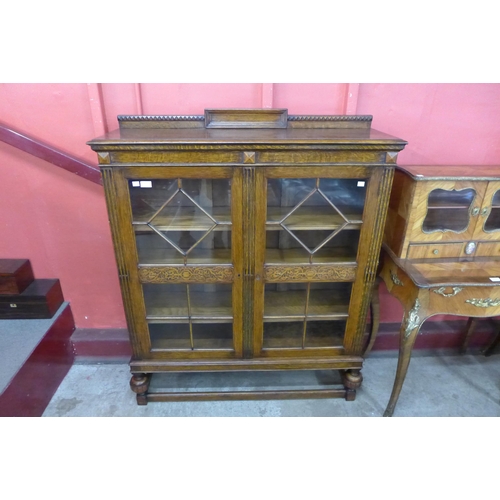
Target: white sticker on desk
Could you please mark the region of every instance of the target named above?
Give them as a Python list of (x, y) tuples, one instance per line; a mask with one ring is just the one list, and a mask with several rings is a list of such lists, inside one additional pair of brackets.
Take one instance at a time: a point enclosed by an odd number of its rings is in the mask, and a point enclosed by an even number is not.
[(140, 181), (140, 187), (143, 188), (152, 188), (152, 181)]
[(365, 185), (365, 181), (358, 181), (357, 183), (357, 187), (364, 187)]
[(489, 279), (493, 282), (500, 282), (500, 277), (490, 277)]

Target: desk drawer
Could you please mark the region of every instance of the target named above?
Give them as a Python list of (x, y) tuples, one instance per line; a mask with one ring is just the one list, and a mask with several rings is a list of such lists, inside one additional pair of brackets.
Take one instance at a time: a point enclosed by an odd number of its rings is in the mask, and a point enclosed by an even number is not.
[(500, 256), (500, 243), (494, 242), (480, 242), (477, 247), (477, 249), (474, 255), (478, 257), (496, 257)]
[(424, 259), (447, 258), (457, 258), (461, 256), (463, 251), (464, 243), (429, 243), (425, 244), (409, 244), (407, 259)]
[(444, 314), (449, 314), (473, 317), (487, 317), (498, 316), (500, 313), (500, 286), (481, 286), (449, 285), (451, 286), (434, 287), (430, 288), (429, 293), (428, 305), (429, 309), (435, 313)]

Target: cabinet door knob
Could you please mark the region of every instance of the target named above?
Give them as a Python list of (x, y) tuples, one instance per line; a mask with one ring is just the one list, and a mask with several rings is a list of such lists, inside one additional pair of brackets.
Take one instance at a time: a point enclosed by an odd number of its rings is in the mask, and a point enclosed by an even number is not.
[(476, 216), (478, 215), (480, 211), (479, 207), (474, 207), (471, 213), (472, 213), (472, 216)]
[(438, 249), (434, 249), (433, 252), (434, 255), (438, 255), (439, 251)]
[(481, 214), (483, 217), (487, 216), (489, 211), (489, 207), (485, 207), (481, 212)]

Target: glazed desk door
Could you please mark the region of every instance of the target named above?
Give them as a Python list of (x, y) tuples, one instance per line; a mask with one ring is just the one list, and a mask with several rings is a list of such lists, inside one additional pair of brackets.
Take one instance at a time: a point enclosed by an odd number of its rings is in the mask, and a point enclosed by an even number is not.
[[(257, 233), (255, 299), (255, 323), (254, 356), (326, 356), (346, 353), (346, 345), (351, 345), (358, 328), (359, 302), (354, 299), (365, 205), (370, 182), (369, 170), (363, 167), (295, 167), (285, 168), (276, 167), (263, 169), (257, 173)], [(361, 279), (357, 289), (358, 296), (362, 287)]]
[(240, 357), (242, 353), (241, 314), (241, 238), (241, 177), (238, 170), (225, 167), (174, 167), (169, 169), (139, 168), (126, 168), (132, 225), (137, 255), (138, 281), (137, 286), (143, 289), (144, 319), (137, 333), (146, 344), (149, 358), (196, 358), (202, 357), (223, 358)]

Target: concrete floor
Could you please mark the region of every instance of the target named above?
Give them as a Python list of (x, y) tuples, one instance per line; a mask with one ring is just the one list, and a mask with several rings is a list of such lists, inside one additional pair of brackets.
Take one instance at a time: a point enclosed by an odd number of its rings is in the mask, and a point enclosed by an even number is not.
[[(397, 365), (396, 353), (374, 354), (366, 362), (363, 370), (364, 382), (354, 402), (337, 399), (212, 402), (152, 403), (145, 406), (137, 406), (135, 396), (129, 388), (130, 372), (127, 364), (74, 364), (44, 412), (43, 417), (96, 416), (207, 417), (378, 417), (382, 415), (390, 395)], [(494, 355), (487, 358), (481, 355), (442, 355), (434, 352), (432, 356), (414, 354), (394, 416), (431, 417), (500, 417), (500, 355)], [(293, 387), (335, 383), (333, 372), (291, 372), (271, 374), (173, 374), (159, 377), (158, 384), (167, 385), (174, 390), (209, 390), (222, 383), (228, 391), (234, 386), (259, 387), (265, 381), (267, 385), (283, 387), (291, 383)]]

